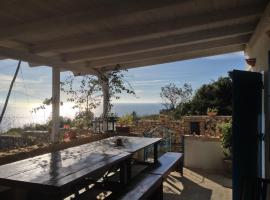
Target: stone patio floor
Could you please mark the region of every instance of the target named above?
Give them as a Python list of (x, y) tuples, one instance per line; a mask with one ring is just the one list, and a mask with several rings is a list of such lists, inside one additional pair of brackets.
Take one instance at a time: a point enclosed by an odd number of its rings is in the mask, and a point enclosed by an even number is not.
[(164, 186), (164, 200), (232, 200), (231, 178), (226, 178), (223, 174), (201, 172), (201, 171), (184, 168), (184, 176), (182, 176), (176, 172), (172, 172), (163, 184)]

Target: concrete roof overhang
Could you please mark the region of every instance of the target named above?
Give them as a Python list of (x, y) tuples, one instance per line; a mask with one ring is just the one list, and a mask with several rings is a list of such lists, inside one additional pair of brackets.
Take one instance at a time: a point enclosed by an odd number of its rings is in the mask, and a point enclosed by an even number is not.
[(42, 0), (28, 1), (15, 0), (2, 2), (0, 9), (0, 22), (1, 26), (0, 37), (0, 53), (1, 59), (11, 58), (29, 62), (31, 66), (45, 65), (60, 68), (64, 71), (68, 70), (78, 73), (92, 73), (96, 70), (113, 70), (117, 64), (123, 68), (130, 68), (144, 66), (200, 57), (220, 54), (244, 50), (245, 46), (252, 38), (257, 26), (267, 7), (268, 0), (157, 0), (139, 0), (135, 1), (119, 0), (82, 0), (78, 1), (62, 0), (57, 1), (53, 0), (44, 1)]

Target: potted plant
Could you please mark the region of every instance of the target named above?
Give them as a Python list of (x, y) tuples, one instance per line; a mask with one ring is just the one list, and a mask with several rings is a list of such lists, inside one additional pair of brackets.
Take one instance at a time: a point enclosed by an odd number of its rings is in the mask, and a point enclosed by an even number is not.
[(224, 160), (223, 158), (225, 170), (226, 174), (231, 176), (232, 172), (232, 123), (230, 120), (229, 122), (223, 123), (219, 125), (219, 127), (221, 134), (221, 145), (223, 150), (224, 156)]
[(207, 111), (207, 115), (210, 116), (216, 116), (218, 112), (218, 109), (216, 108), (208, 108)]

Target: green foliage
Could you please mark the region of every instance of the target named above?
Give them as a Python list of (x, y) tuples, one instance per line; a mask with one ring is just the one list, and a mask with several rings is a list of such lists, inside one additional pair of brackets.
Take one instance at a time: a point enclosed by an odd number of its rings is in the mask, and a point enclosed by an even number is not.
[(217, 113), (218, 111), (218, 109), (216, 108), (209, 108), (208, 107), (207, 112), (212, 112)]
[(126, 126), (134, 124), (133, 123), (133, 115), (131, 114), (125, 114), (125, 115), (119, 118), (118, 117), (118, 122), (121, 126), (126, 125)]
[(158, 120), (159, 119), (159, 115), (157, 114), (152, 114), (150, 115), (145, 115), (140, 117), (140, 119), (149, 120)]
[(231, 158), (232, 154), (232, 122), (230, 121), (231, 122), (223, 123), (219, 124), (218, 127), (221, 133), (221, 145), (223, 149), (224, 154), (226, 158)]
[(74, 76), (72, 75), (68, 77), (62, 82), (61, 83), (61, 91), (65, 93), (68, 96), (67, 101), (72, 103), (74, 104), (73, 108), (78, 108), (81, 110), (85, 110), (85, 111), (89, 110), (94, 109), (99, 105), (100, 105), (101, 101), (100, 99), (102, 95), (101, 92), (101, 87), (99, 86), (99, 82), (96, 76), (92, 75), (78, 76)]
[(119, 70), (117, 69), (112, 71), (107, 74), (107, 78), (109, 81), (109, 90), (110, 98), (120, 99), (120, 94), (124, 92), (128, 94), (136, 95), (135, 94), (135, 92), (131, 85), (125, 78), (124, 72), (128, 70)]
[(216, 81), (211, 82), (213, 83), (202, 85), (195, 93), (195, 94), (191, 100), (187, 102), (178, 104), (175, 111), (174, 116), (176, 118), (180, 118), (181, 116), (190, 115), (203, 115), (207, 114), (207, 109), (209, 108), (213, 108), (217, 109), (219, 115), (231, 115), (232, 113), (232, 82), (230, 78), (228, 77), (221, 77)]
[[(39, 111), (40, 110), (45, 110), (46, 108), (46, 106), (48, 106), (52, 104), (52, 97), (50, 98), (45, 98), (42, 103), (42, 104), (37, 107), (34, 108), (30, 111), (33, 113), (35, 113)], [(63, 105), (63, 103), (61, 100), (60, 105)]]
[[(59, 121), (60, 125), (60, 128), (63, 128), (64, 125), (71, 125), (72, 121), (70, 118), (60, 116), (59, 119), (60, 123)], [(44, 130), (48, 130), (50, 126), (51, 128), (52, 124), (52, 120), (49, 120), (46, 125), (42, 125), (47, 129)], [(37, 129), (35, 130), (40, 130), (38, 129)], [(36, 126), (35, 128), (37, 128)]]
[(3, 133), (2, 134), (2, 135), (6, 135), (19, 136), (23, 134), (24, 129), (22, 128), (12, 128), (7, 131)]
[(91, 126), (91, 121), (93, 120), (94, 116), (94, 115), (92, 112), (88, 111), (83, 111), (78, 113), (77, 113), (74, 119), (71, 123), (71, 126), (75, 127), (79, 129), (83, 129), (85, 128), (89, 129)]
[(33, 123), (26, 125), (25, 125), (23, 129), (29, 131), (37, 130), (40, 131), (44, 131), (48, 130), (48, 126), (49, 122), (46, 124)]

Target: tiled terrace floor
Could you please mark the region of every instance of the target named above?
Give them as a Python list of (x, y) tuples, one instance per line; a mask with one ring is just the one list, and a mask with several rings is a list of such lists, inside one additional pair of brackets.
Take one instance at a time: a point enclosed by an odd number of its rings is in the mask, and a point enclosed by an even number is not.
[(182, 177), (179, 173), (173, 172), (170, 175), (164, 183), (164, 200), (232, 200), (231, 179), (224, 177), (224, 175), (218, 174), (208, 173), (204, 173), (184, 168), (184, 176)]

